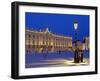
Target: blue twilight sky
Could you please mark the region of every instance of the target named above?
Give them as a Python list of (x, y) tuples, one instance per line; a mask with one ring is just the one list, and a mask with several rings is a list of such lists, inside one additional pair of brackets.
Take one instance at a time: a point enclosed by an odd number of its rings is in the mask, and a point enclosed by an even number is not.
[(80, 15), (64, 14), (59, 14), (43, 13), (38, 13), (30, 12), (26, 12), (25, 15), (25, 25), (27, 29), (32, 29), (32, 28), (39, 31), (40, 29), (43, 30), (46, 28), (49, 28), (50, 31), (57, 34), (67, 36), (72, 36), (74, 41), (75, 36), (74, 23), (75, 20), (77, 20), (78, 24), (77, 35), (78, 33), (77, 38), (79, 40), (83, 40), (84, 37), (89, 36), (89, 22), (90, 18), (89, 20), (89, 15)]

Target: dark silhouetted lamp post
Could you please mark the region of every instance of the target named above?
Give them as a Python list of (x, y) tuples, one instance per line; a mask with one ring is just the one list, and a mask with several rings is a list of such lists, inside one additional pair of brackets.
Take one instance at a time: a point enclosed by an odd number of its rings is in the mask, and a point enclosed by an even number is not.
[(74, 63), (78, 63), (78, 59), (79, 61), (78, 56), (77, 43), (77, 34), (78, 22), (76, 21), (74, 21), (74, 25), (75, 35), (75, 44), (74, 42), (75, 46), (74, 45), (75, 50), (74, 61)]

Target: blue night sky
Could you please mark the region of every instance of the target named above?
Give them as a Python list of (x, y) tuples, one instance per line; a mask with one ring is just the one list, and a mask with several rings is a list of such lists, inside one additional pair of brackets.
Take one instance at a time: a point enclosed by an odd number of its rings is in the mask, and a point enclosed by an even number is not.
[(83, 40), (84, 37), (89, 36), (89, 16), (87, 15), (80, 15), (64, 14), (56, 14), (44, 13), (40, 13), (26, 12), (25, 15), (25, 23), (26, 29), (32, 29), (32, 28), (39, 31), (40, 29), (43, 30), (46, 28), (49, 28), (50, 31), (57, 34), (67, 36), (72, 36), (74, 40), (75, 34), (74, 25), (74, 21), (77, 20), (78, 24), (77, 35), (78, 33), (77, 38), (79, 40)]

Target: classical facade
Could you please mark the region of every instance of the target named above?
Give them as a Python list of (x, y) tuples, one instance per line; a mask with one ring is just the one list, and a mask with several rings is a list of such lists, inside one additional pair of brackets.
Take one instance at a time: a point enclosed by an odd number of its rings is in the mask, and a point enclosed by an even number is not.
[(89, 50), (89, 37), (85, 37), (84, 41), (85, 39), (85, 50)]
[(75, 42), (73, 44), (73, 49), (75, 52), (75, 44), (76, 42), (76, 49), (80, 50), (84, 50), (84, 43), (79, 40), (78, 40)]
[(52, 33), (47, 29), (49, 28), (44, 29), (46, 30), (40, 31), (42, 30), (38, 31), (35, 30), (31, 29), (33, 30), (26, 29), (25, 32), (25, 48), (26, 52), (40, 52), (38, 53), (46, 52), (50, 52), (65, 51), (70, 50), (70, 49), (72, 46), (72, 37), (70, 37), (59, 35)]
[[(85, 37), (84, 40), (84, 42), (78, 40), (77, 43), (77, 48), (80, 50), (89, 50), (89, 37)], [(75, 43), (73, 43), (73, 48), (75, 51)]]
[(83, 51), (85, 50), (89, 50), (89, 37), (85, 37), (84, 41), (81, 41), (77, 40), (77, 41), (73, 43), (73, 48), (75, 52), (74, 58), (74, 62), (77, 63), (83, 62)]

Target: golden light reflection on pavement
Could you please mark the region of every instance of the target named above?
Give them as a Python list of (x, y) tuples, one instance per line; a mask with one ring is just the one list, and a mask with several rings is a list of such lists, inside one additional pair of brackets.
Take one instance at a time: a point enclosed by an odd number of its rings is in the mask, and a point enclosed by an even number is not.
[(78, 63), (74, 63), (74, 59), (57, 59), (47, 60), (43, 60), (36, 62), (34, 62), (30, 64), (26, 65), (26, 67), (36, 67), (41, 66), (39, 67), (47, 66), (51, 67), (49, 66), (82, 66), (80, 65), (84, 66), (82, 65), (88, 65), (89, 63), (89, 59), (84, 58), (83, 61), (84, 62)]

